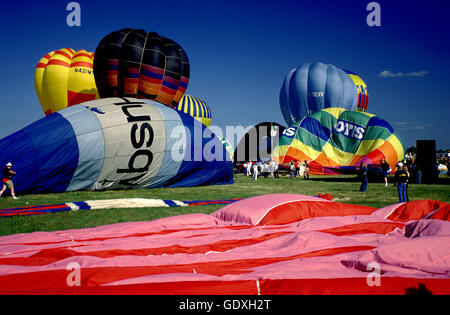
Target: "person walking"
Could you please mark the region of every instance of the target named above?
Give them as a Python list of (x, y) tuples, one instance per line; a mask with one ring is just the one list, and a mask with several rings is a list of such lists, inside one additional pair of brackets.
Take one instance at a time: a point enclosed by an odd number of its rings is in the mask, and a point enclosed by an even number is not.
[(247, 170), (247, 174), (245, 175), (249, 176), (251, 175), (251, 171), (252, 163), (251, 161), (248, 161), (246, 166)]
[(399, 202), (406, 202), (408, 201), (407, 194), (407, 185), (409, 178), (409, 174), (407, 170), (404, 166), (403, 163), (398, 163), (398, 168), (394, 176), (394, 180), (397, 187), (399, 199)]
[(360, 165), (359, 174), (361, 181), (360, 191), (365, 193), (368, 185), (367, 172), (368, 170), (366, 165), (363, 161)]
[(3, 185), (2, 189), (0, 191), (0, 196), (2, 195), (4, 191), (8, 188), (10, 189), (12, 198), (15, 199), (19, 199), (15, 195), (13, 182), (12, 181), (12, 177), (16, 175), (16, 172), (12, 170), (12, 165), (9, 161), (3, 171), (3, 177), (2, 181)]

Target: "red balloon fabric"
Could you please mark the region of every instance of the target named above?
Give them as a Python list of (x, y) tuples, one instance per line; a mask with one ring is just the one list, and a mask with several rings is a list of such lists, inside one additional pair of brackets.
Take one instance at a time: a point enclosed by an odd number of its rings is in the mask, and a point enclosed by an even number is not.
[(0, 237), (0, 294), (221, 294), (262, 294), (406, 294), (422, 289), (435, 294), (450, 294), (450, 237), (449, 204), (440, 201), (426, 200), (395, 204), (380, 209), (334, 202), (320, 198), (301, 195), (277, 194), (259, 196), (234, 202), (211, 214), (188, 214), (144, 222), (129, 222), (84, 229), (11, 235)]

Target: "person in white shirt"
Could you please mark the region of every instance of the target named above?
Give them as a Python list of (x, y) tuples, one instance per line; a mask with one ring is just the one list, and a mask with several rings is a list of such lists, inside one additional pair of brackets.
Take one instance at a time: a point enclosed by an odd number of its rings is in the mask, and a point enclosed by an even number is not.
[(253, 169), (253, 180), (257, 180), (258, 174), (258, 164), (255, 162), (252, 167)]
[(251, 162), (247, 162), (246, 166), (247, 168), (247, 174), (245, 175), (250, 176), (251, 174), (251, 170), (252, 164)]

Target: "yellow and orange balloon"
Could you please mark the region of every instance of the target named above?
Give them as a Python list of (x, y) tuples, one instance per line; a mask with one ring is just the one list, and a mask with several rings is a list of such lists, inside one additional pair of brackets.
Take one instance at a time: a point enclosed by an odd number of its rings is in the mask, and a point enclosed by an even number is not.
[(76, 51), (70, 48), (64, 48), (59, 50), (49, 52), (38, 63), (35, 70), (35, 85), (36, 93), (45, 115), (47, 115), (65, 108), (69, 106), (78, 104), (87, 101), (98, 99), (99, 95), (96, 86), (93, 70), (93, 63), (94, 53), (83, 50)]

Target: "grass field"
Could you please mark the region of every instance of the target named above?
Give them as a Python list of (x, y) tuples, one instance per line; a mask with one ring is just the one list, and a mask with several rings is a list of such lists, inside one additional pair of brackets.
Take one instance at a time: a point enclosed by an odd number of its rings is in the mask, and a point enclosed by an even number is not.
[[(244, 198), (259, 195), (275, 193), (295, 193), (315, 196), (319, 193), (330, 193), (339, 202), (371, 206), (378, 208), (398, 202), (397, 189), (391, 184), (386, 188), (382, 182), (374, 183), (370, 182), (366, 193), (359, 192), (360, 182), (353, 176), (311, 176), (311, 180), (291, 179), (287, 177), (260, 179), (256, 181), (240, 174), (235, 177), (235, 181), (233, 185), (180, 188), (170, 188), (91, 192), (86, 191), (54, 194), (21, 195), (19, 200), (13, 200), (10, 196), (0, 198), (0, 209), (36, 205), (60, 204), (70, 202), (105, 199), (134, 198), (193, 200)], [(115, 209), (69, 212), (29, 216), (20, 216), (0, 218), (0, 235), (5, 235), (38, 231), (50, 231), (91, 227), (122, 222), (153, 220), (159, 218), (188, 213), (212, 213), (224, 205), (209, 205), (205, 206), (164, 208)], [(436, 185), (424, 185), (410, 184), (408, 190), (409, 200), (432, 199), (450, 203), (450, 177), (444, 175)]]

